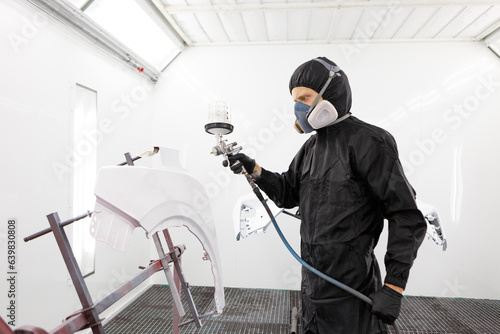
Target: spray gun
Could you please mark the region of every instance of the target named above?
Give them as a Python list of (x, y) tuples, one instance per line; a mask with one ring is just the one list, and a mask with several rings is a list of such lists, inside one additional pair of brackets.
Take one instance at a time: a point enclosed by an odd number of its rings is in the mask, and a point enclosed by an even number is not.
[[(222, 155), (224, 159), (223, 163), (224, 167), (229, 166), (229, 156), (239, 153), (243, 147), (237, 146), (237, 142), (228, 143), (226, 139), (223, 139), (223, 135), (232, 133), (234, 128), (231, 123), (230, 110), (228, 105), (222, 101), (217, 101), (209, 105), (209, 120), (205, 127), (205, 131), (216, 136), (216, 146), (213, 147), (211, 154), (217, 156)], [(242, 173), (246, 178), (252, 189), (261, 202), (265, 200), (250, 174), (245, 169), (242, 165)]]
[[(224, 158), (223, 166), (228, 167), (229, 161), (228, 157), (241, 151), (242, 147), (238, 146), (236, 142), (230, 143), (223, 139), (223, 135), (230, 134), (233, 130), (233, 126), (231, 122), (229, 107), (225, 102), (220, 101), (209, 104), (209, 120), (205, 127), (205, 131), (216, 136), (217, 145), (214, 146), (211, 153), (217, 156), (222, 154)], [(252, 188), (253, 191), (264, 207), (270, 218), (278, 234), (288, 250), (297, 261), (307, 269), (323, 279), (371, 305), (372, 305), (371, 299), (358, 291), (326, 275), (303, 260), (294, 250), (290, 245), (283, 234), (277, 223), (273, 213), (253, 179), (242, 165), (243, 174)], [(396, 334), (400, 333), (399, 327), (395, 322), (393, 326), (395, 330)]]
[(222, 134), (216, 134), (216, 139), (217, 145), (212, 148), (212, 150), (211, 154), (213, 154), (217, 156), (219, 155), (223, 155), (224, 159), (223, 163), (224, 167), (227, 167), (229, 163), (228, 160), (228, 156), (240, 152), (242, 148), (241, 146), (236, 146), (237, 144), (236, 142), (228, 143), (227, 144), (227, 140), (223, 139), (223, 138)]
[(225, 165), (229, 163), (228, 158), (229, 154), (234, 154), (240, 151), (242, 147), (236, 147), (237, 143), (236, 142), (228, 144), (226, 140), (223, 139), (223, 135), (232, 133), (234, 128), (231, 123), (230, 110), (228, 105), (222, 101), (212, 102), (209, 106), (208, 122), (205, 126), (205, 131), (216, 136), (216, 141), (217, 145), (213, 148), (211, 153), (217, 156), (220, 155), (224, 156)]

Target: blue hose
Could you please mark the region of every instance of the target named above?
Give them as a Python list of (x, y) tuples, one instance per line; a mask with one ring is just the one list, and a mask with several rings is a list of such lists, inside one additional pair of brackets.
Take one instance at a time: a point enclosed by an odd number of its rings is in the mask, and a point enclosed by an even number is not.
[[(256, 185), (247, 178), (250, 183), (252, 187), (254, 192), (263, 205), (267, 212), (278, 234), (286, 247), (296, 260), (300, 263), (307, 269), (330, 283), (340, 288), (358, 298), (362, 300), (370, 305), (373, 305), (371, 299), (354, 289), (330, 277), (313, 267), (307, 263), (295, 252), (286, 239), (278, 225), (272, 212), (268, 206), (260, 191)], [(399, 325), (398, 327), (395, 321), (392, 326), (394, 327), (396, 334), (400, 334)]]

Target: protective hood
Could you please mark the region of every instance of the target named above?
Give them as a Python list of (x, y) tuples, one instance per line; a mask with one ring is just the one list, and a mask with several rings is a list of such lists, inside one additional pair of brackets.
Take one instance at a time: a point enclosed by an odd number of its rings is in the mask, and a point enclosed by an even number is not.
[[(329, 76), (329, 72), (325, 66), (319, 62), (313, 59), (300, 65), (294, 72), (290, 80), (289, 86), (290, 94), (293, 88), (301, 86), (309, 88), (319, 93)], [(351, 91), (348, 79), (345, 73), (341, 69), (340, 73), (341, 75), (334, 78), (323, 94), (323, 99), (327, 100), (334, 105), (338, 112), (338, 117), (340, 118), (350, 111), (352, 102)], [(317, 57), (335, 66), (337, 65), (325, 57)]]

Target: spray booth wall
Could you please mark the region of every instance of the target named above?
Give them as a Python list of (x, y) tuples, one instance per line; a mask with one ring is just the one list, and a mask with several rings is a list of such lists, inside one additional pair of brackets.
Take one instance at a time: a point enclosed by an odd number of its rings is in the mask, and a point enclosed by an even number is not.
[[(2, 155), (0, 170), (0, 266), (2, 273), (0, 284), (0, 316), (6, 320), (8, 302), (15, 299), (8, 297), (7, 266), (7, 223), (10, 218), (17, 219), (17, 258), (15, 268), (17, 272), (15, 328), (24, 325), (36, 325), (48, 330), (56, 327), (71, 313), (81, 308), (74, 287), (68, 285), (69, 276), (54, 238), (51, 234), (39, 238), (28, 243), (22, 242), (23, 238), (49, 226), (46, 215), (57, 211), (62, 220), (72, 217), (70, 197), (70, 179), (73, 168), (73, 160), (78, 163), (79, 157), (97, 151), (97, 166), (112, 165), (125, 161), (123, 153), (150, 150), (151, 140), (150, 132), (153, 86), (144, 78), (58, 22), (46, 16), (26, 1), (9, 0), (0, 2), (0, 51), (3, 67), (0, 82), (0, 144)], [(139, 272), (138, 266), (149, 264), (149, 241), (138, 233), (134, 238), (133, 246), (128, 255), (115, 251), (105, 244), (97, 243), (94, 274), (86, 279), (94, 300), (98, 300)], [(73, 110), (72, 96), (77, 83), (97, 91), (98, 130), (76, 144), (76, 155), (71, 154), (70, 126)], [(72, 226), (65, 229), (71, 239)]]
[[(216, 140), (204, 131), (209, 101), (226, 100), (231, 106), (234, 132), (226, 137), (243, 145), (244, 151), (266, 169), (279, 172), (285, 171), (293, 157), (308, 135), (299, 135), (293, 128), (293, 104), (288, 89), (288, 81), (294, 69), (303, 62), (318, 56), (326, 56), (335, 61), (349, 77), (353, 93), (352, 112), (356, 117), (389, 130), (397, 141), (401, 159), (408, 177), (421, 200), (437, 207), (448, 241), (448, 248), (445, 252), (430, 240), (424, 241), (412, 270), (406, 293), (414, 295), (500, 299), (500, 244), (497, 240), (500, 233), (497, 211), (499, 180), (495, 173), (500, 159), (497, 146), (500, 136), (497, 126), (500, 119), (500, 60), (481, 43), (443, 43), (379, 44), (367, 42), (345, 45), (265, 46), (203, 48), (187, 49), (166, 71), (156, 89), (153, 132), (153, 141), (159, 145), (175, 147), (181, 150), (185, 166), (204, 182), (212, 203), (217, 229), (226, 286), (286, 289), (300, 289), (300, 267), (284, 247), (272, 226), (267, 233), (236, 241), (233, 226), (233, 212), (238, 198), (252, 192), (244, 177), (233, 175), (221, 166), (221, 158), (208, 154)], [(299, 252), (299, 221), (282, 213), (277, 219), (293, 247)], [(211, 284), (210, 275), (196, 276), (201, 260), (194, 258), (190, 268), (188, 247), (185, 264), (187, 276), (195, 277), (193, 284)], [(386, 229), (375, 251), (382, 267), (387, 238)]]
[[(335, 60), (350, 78), (354, 100), (352, 112), (359, 118), (386, 128), (395, 136), (408, 176), (420, 199), (435, 206), (439, 211), (450, 246), (446, 252), (426, 239), (420, 250), (407, 289), (407, 294), (500, 299), (499, 247), (496, 238), (500, 231), (495, 212), (498, 181), (494, 174), (499, 158), (495, 145), (500, 135), (496, 129), (500, 99), (500, 61), (480, 43), (374, 44), (228, 47), (187, 49), (169, 66), (156, 86), (59, 23), (49, 18), (24, 1), (7, 0), (0, 3), (0, 49), (4, 66), (0, 87), (1, 114), (0, 139), (2, 155), (0, 197), (0, 266), (7, 273), (7, 220), (16, 217), (18, 238), (17, 325), (33, 324), (49, 330), (80, 306), (53, 237), (49, 235), (28, 243), (21, 242), (23, 237), (47, 227), (46, 215), (57, 211), (63, 220), (70, 217), (70, 127), (73, 89), (77, 83), (95, 89), (98, 95), (98, 121), (107, 120), (100, 139), (88, 140), (93, 150), (97, 150), (97, 166), (113, 165), (124, 160), (123, 153), (149, 150), (153, 145), (180, 149), (183, 165), (204, 184), (210, 198), (217, 229), (225, 286), (295, 289), (300, 287), (300, 267), (286, 250), (271, 227), (268, 232), (236, 242), (233, 226), (233, 211), (238, 198), (251, 192), (243, 177), (233, 175), (221, 166), (221, 159), (208, 154), (216, 141), (204, 131), (208, 102), (225, 99), (231, 105), (235, 132), (227, 137), (242, 144), (246, 153), (256, 158), (261, 165), (273, 171), (284, 171), (307, 135), (298, 135), (293, 128), (292, 104), (287, 87), (290, 75), (299, 64), (321, 54)], [(98, 299), (138, 272), (137, 267), (156, 257), (153, 244), (137, 229), (131, 251), (126, 255), (113, 250), (105, 244), (97, 243), (95, 274), (87, 278), (93, 297)], [(213, 285), (209, 264), (201, 260), (203, 253), (197, 240), (182, 228), (172, 232), (174, 242), (187, 244), (183, 265), (187, 279), (192, 285)], [(299, 249), (299, 221), (282, 214), (277, 219), (293, 247)], [(7, 280), (0, 281), (1, 308), (6, 302)], [(386, 240), (383, 236), (376, 251), (382, 263)], [(158, 274), (153, 281), (165, 284), (165, 279)]]

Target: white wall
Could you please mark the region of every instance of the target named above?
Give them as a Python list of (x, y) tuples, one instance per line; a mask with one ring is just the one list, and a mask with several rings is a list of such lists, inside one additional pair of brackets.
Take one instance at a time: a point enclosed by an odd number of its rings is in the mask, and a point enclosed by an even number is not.
[[(290, 75), (299, 64), (316, 56), (325, 55), (337, 62), (350, 78), (354, 97), (353, 112), (359, 118), (387, 128), (396, 138), (408, 175), (420, 198), (438, 208), (450, 244), (446, 253), (427, 239), (421, 248), (407, 288), (407, 294), (500, 299), (498, 259), (499, 247), (496, 238), (500, 231), (495, 209), (499, 182), (494, 173), (500, 159), (495, 145), (500, 136), (495, 126), (498, 122), (500, 60), (479, 43), (385, 44), (227, 47), (189, 49), (174, 61), (154, 88), (127, 67), (52, 19), (47, 19), (26, 1), (7, 0), (0, 3), (0, 49), (2, 57), (0, 144), (3, 159), (0, 168), (0, 241), (0, 267), (5, 268), (6, 221), (13, 216), (18, 219), (18, 309), (16, 326), (30, 324), (51, 329), (70, 313), (80, 307), (73, 288), (67, 285), (68, 275), (52, 235), (25, 244), (21, 238), (48, 226), (45, 215), (57, 211), (63, 219), (69, 218), (69, 173), (56, 173), (54, 163), (65, 164), (68, 153), (72, 88), (77, 82), (98, 91), (98, 117), (110, 124), (96, 145), (99, 166), (115, 164), (123, 159), (123, 153), (151, 149), (152, 145), (180, 148), (185, 166), (204, 183), (212, 201), (226, 286), (296, 289), (300, 286), (300, 268), (273, 231), (237, 243), (233, 234), (232, 211), (238, 197), (251, 191), (243, 178), (233, 175), (221, 166), (221, 159), (209, 154), (215, 139), (204, 132), (208, 102), (218, 99), (228, 101), (232, 107), (235, 132), (227, 138), (238, 141), (262, 165), (270, 170), (283, 171), (306, 138), (293, 131), (292, 103), (287, 88)], [(150, 241), (137, 231), (132, 252), (127, 256), (113, 251), (106, 245), (98, 244), (95, 274), (87, 280), (96, 300), (137, 272), (137, 268), (156, 256)], [(188, 248), (183, 258), (186, 277), (192, 284), (213, 285), (208, 264), (201, 261), (202, 252), (197, 240), (182, 228), (172, 232), (175, 243), (185, 243)], [(278, 220), (294, 249), (299, 250), (299, 221), (281, 214)], [(6, 280), (0, 281), (0, 303), (5, 303)], [(382, 238), (377, 253), (382, 260), (386, 238)], [(164, 278), (156, 277), (155, 282), (164, 282)]]
[[(54, 166), (67, 166), (70, 142), (69, 134), (72, 104), (71, 95), (76, 82), (98, 91), (98, 122), (105, 122), (98, 136), (81, 145), (89, 144), (92, 150), (97, 150), (98, 166), (117, 164), (125, 159), (123, 153), (148, 150), (152, 148), (150, 132), (153, 87), (148, 81), (67, 28), (57, 21), (49, 19), (26, 1), (7, 0), (0, 3), (0, 51), (3, 67), (0, 82), (0, 144), (2, 156), (0, 184), (0, 261), (2, 272), (0, 283), (1, 316), (6, 320), (7, 285), (6, 278), (6, 242), (7, 220), (13, 217), (18, 220), (17, 307), (16, 327), (29, 324), (51, 329), (59, 325), (64, 318), (81, 307), (73, 287), (68, 286), (69, 276), (53, 236), (48, 235), (27, 243), (21, 241), (24, 237), (48, 227), (46, 215), (58, 211), (62, 220), (70, 218), (69, 201), (69, 177), (71, 168), (55, 170)], [(114, 251), (105, 244), (98, 243), (96, 254), (96, 273), (86, 279), (94, 299), (99, 299), (139, 272), (138, 266), (149, 264), (149, 241), (138, 231), (134, 238), (133, 249), (129, 256)], [(71, 236), (71, 228), (66, 228), (67, 233)]]
[[(495, 241), (500, 232), (496, 211), (497, 189), (500, 183), (494, 172), (500, 158), (496, 145), (500, 136), (495, 127), (499, 120), (498, 107), (500, 100), (500, 60), (481, 43), (441, 43), (385, 44), (366, 43), (345, 45), (271, 46), (228, 47), (188, 49), (165, 72), (155, 95), (155, 108), (153, 134), (154, 142), (179, 148), (183, 152), (186, 166), (205, 183), (212, 200), (222, 258), (226, 286), (298, 289), (300, 285), (299, 268), (272, 228), (267, 234), (236, 242), (233, 234), (232, 211), (238, 197), (251, 191), (243, 177), (234, 176), (222, 168), (221, 159), (208, 155), (215, 139), (204, 132), (208, 102), (218, 99), (231, 103), (235, 130), (228, 138), (243, 144), (244, 150), (266, 168), (275, 171), (284, 171), (306, 137), (293, 131), (293, 105), (288, 90), (288, 81), (294, 69), (301, 63), (317, 56), (327, 56), (345, 70), (351, 82), (354, 100), (352, 110), (355, 116), (385, 128), (395, 136), (407, 174), (420, 199), (433, 205), (439, 210), (449, 245), (446, 252), (429, 240), (424, 241), (411, 274), (406, 293), (416, 295), (500, 299), (499, 244)], [(299, 222), (282, 214), (278, 220), (295, 249), (299, 249)], [(194, 284), (211, 284), (209, 275), (197, 275), (199, 259), (193, 259), (186, 272)], [(376, 252), (381, 263), (383, 259), (387, 239), (384, 232)]]

